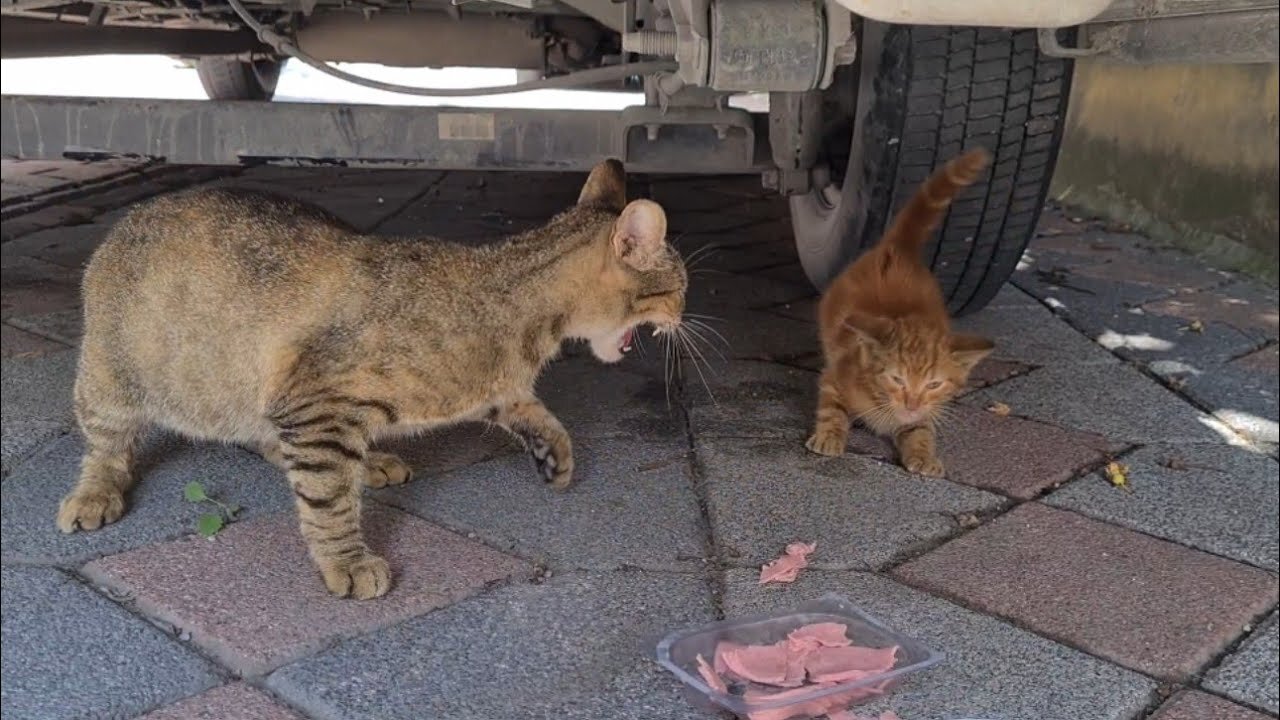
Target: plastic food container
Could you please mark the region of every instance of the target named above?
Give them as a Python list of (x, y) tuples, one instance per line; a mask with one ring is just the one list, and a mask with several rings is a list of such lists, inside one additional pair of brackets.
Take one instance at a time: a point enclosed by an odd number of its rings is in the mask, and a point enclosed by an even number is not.
[[(896, 632), (863, 612), (842, 596), (831, 594), (803, 604), (791, 611), (717, 622), (700, 628), (675, 632), (662, 639), (657, 648), (657, 661), (684, 683), (686, 696), (695, 706), (710, 710), (724, 708), (747, 720), (783, 720), (814, 717), (814, 708), (826, 708), (817, 712), (831, 712), (882, 697), (911, 675), (941, 662), (944, 656), (911, 638)], [(772, 686), (743, 683), (731, 685), (727, 693), (710, 688), (698, 673), (696, 658), (700, 655), (709, 662), (713, 658), (718, 644), (723, 641), (745, 644), (766, 645), (781, 641), (792, 631), (802, 626), (824, 622), (847, 624), (847, 635), (855, 645), (876, 648), (899, 646), (894, 667), (886, 672), (783, 699), (748, 701), (741, 695), (750, 689), (777, 691)]]

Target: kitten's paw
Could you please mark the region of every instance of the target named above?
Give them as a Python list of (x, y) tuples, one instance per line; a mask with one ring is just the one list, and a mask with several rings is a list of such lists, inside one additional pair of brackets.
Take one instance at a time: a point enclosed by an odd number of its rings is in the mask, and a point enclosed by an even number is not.
[(565, 489), (571, 484), (574, 462), (567, 438), (559, 442), (534, 436), (526, 439), (529, 452), (540, 475), (546, 483), (556, 489)]
[(833, 457), (842, 455), (846, 449), (847, 441), (847, 435), (842, 433), (818, 430), (806, 441), (806, 448), (812, 452), (820, 455)]
[(318, 564), (329, 592), (339, 597), (351, 597), (358, 600), (366, 600), (384, 595), (391, 587), (391, 573), (389, 564), (379, 556), (366, 552), (353, 560), (341, 560), (321, 559)]
[(82, 489), (78, 487), (62, 500), (57, 515), (57, 526), (65, 533), (71, 533), (78, 529), (93, 530), (116, 521), (123, 515), (125, 508), (125, 500), (122, 492), (113, 488), (94, 487)]
[(912, 473), (930, 477), (935, 477), (940, 478), (944, 476), (945, 470), (941, 462), (935, 457), (911, 457), (903, 459), (903, 465), (905, 469)]
[(398, 457), (389, 453), (371, 452), (367, 456), (367, 470), (364, 481), (366, 486), (373, 488), (379, 488), (404, 484), (412, 478), (412, 469)]

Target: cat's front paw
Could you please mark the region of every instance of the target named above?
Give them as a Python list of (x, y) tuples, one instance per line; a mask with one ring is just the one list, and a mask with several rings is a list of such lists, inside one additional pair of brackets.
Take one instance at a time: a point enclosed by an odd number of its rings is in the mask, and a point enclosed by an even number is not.
[(824, 456), (835, 457), (843, 454), (847, 444), (847, 434), (828, 430), (818, 430), (806, 441), (806, 448), (812, 452)]
[(565, 489), (571, 484), (574, 464), (571, 447), (567, 437), (550, 439), (537, 436), (532, 436), (525, 439), (530, 454), (540, 475), (544, 481), (556, 489)]
[(367, 454), (366, 464), (365, 485), (372, 488), (379, 488), (404, 484), (412, 478), (412, 470), (406, 463), (393, 454), (376, 452), (371, 452)]
[(903, 458), (903, 465), (905, 469), (912, 473), (930, 477), (935, 477), (940, 478), (944, 476), (945, 472), (944, 466), (936, 457), (930, 456), (916, 456)]
[(326, 586), (331, 593), (339, 597), (351, 597), (358, 600), (366, 600), (384, 595), (391, 587), (391, 574), (390, 567), (386, 560), (368, 551), (351, 560), (328, 558), (323, 558), (317, 561)]
[(62, 500), (57, 515), (57, 526), (65, 533), (71, 533), (78, 529), (85, 530), (93, 530), (116, 521), (123, 515), (125, 508), (125, 500), (122, 492), (114, 488), (93, 487), (76, 489)]

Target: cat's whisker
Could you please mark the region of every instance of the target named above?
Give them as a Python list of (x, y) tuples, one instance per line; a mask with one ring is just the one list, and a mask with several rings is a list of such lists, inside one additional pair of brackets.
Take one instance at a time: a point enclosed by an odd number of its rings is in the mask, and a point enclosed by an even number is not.
[(725, 319), (715, 316), (697, 313), (685, 312), (682, 317), (693, 318), (717, 322), (726, 322)]
[(706, 364), (706, 359), (690, 339), (685, 335), (685, 329), (681, 326), (677, 326), (675, 336), (681, 344), (682, 348), (686, 351), (695, 370), (713, 404), (718, 406), (718, 401), (710, 387), (702, 370), (699, 364), (699, 359)]
[(714, 328), (710, 326), (703, 321), (695, 317), (685, 316), (689, 318), (685, 321), (691, 328), (698, 328), (706, 331), (712, 334), (720, 340), (726, 348), (730, 348), (731, 344), (726, 337)]
[(719, 252), (720, 248), (714, 245), (708, 245), (696, 250), (684, 259), (684, 263), (686, 271), (690, 271), (701, 263), (713, 257)]
[(670, 338), (669, 334), (663, 334), (659, 335), (656, 329), (654, 335), (659, 338), (660, 344), (663, 350), (664, 360), (664, 381), (665, 397), (668, 411), (671, 407), (672, 354)]
[(727, 362), (727, 358), (707, 337), (703, 335), (700, 329), (691, 323), (682, 326), (682, 332), (688, 333), (690, 341), (701, 341), (709, 351), (714, 353), (723, 361)]

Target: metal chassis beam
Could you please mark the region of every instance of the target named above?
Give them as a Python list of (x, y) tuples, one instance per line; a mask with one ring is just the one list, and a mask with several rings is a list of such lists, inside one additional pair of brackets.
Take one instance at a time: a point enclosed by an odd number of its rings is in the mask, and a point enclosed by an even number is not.
[(3, 96), (0, 100), (2, 131), (1, 153), (4, 157), (42, 159), (84, 156), (136, 156), (176, 163), (224, 165), (263, 162), (286, 162), (455, 169), (584, 171), (606, 157), (619, 158), (634, 171), (692, 174), (758, 173), (771, 167), (765, 116), (751, 116), (745, 126), (655, 122), (646, 116), (642, 125), (615, 111), (478, 109), (268, 102), (241, 102)]

